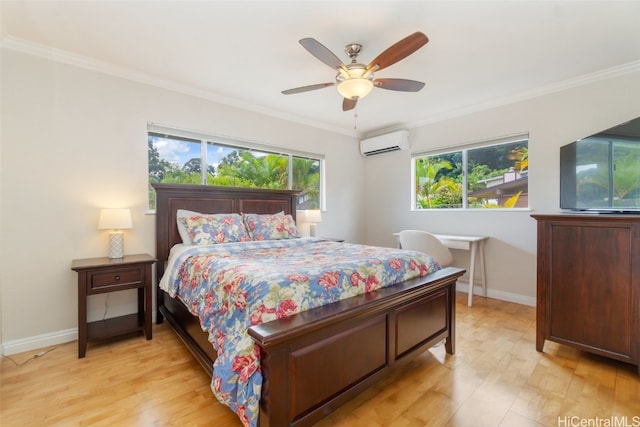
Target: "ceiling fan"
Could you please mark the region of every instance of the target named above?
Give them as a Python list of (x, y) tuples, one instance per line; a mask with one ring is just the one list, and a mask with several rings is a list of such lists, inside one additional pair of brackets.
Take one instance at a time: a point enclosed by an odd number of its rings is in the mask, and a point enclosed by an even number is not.
[(345, 51), (351, 60), (351, 63), (345, 65), (336, 55), (323, 45), (313, 38), (303, 38), (299, 42), (305, 49), (322, 62), (338, 72), (334, 82), (323, 83), (293, 88), (281, 92), (286, 95), (310, 91), (336, 85), (338, 91), (343, 97), (342, 110), (347, 111), (355, 108), (357, 101), (365, 96), (375, 87), (397, 91), (416, 92), (422, 89), (426, 83), (406, 79), (384, 78), (374, 78), (374, 73), (387, 67), (409, 56), (428, 42), (427, 36), (421, 32), (415, 32), (386, 49), (367, 65), (357, 62), (357, 58), (362, 48), (360, 44), (352, 43), (345, 46)]

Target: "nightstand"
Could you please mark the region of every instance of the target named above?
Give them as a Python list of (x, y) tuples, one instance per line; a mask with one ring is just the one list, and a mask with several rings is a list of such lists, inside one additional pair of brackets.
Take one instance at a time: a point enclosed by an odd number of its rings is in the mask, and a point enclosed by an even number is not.
[[(88, 340), (96, 341), (140, 331), (144, 332), (147, 340), (152, 340), (152, 324), (151, 320), (152, 306), (152, 276), (151, 267), (157, 260), (148, 254), (135, 254), (116, 259), (112, 259), (105, 257), (98, 258), (78, 259), (72, 261), (71, 269), (78, 272), (78, 358), (84, 358)], [(138, 313), (87, 323), (87, 296), (119, 291), (138, 288)]]

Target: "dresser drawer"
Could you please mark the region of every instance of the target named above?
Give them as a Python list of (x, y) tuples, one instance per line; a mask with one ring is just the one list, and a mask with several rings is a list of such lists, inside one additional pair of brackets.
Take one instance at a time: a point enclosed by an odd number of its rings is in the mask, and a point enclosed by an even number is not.
[(88, 291), (106, 288), (121, 287), (134, 287), (142, 283), (142, 270), (139, 268), (131, 268), (129, 269), (122, 269), (110, 271), (90, 272), (88, 273), (89, 277), (87, 282), (88, 286)]

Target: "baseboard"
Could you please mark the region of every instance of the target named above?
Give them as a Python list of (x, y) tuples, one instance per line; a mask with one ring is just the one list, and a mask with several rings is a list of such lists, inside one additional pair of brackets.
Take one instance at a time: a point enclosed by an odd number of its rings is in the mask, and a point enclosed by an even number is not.
[(72, 329), (65, 330), (11, 341), (4, 342), (1, 349), (3, 355), (11, 355), (57, 345), (77, 340), (78, 336), (78, 331), (77, 327)]
[[(487, 289), (487, 297), (489, 298), (535, 307), (536, 305), (536, 298), (497, 290)], [(458, 281), (456, 285), (456, 290), (464, 293), (468, 293), (469, 285), (466, 283)], [(482, 296), (482, 285), (474, 285), (473, 294), (475, 295)]]
[[(0, 354), (7, 356), (24, 352), (40, 349), (70, 342), (78, 340), (78, 329), (76, 328), (69, 329), (35, 336), (16, 340), (4, 342), (0, 344)], [(155, 323), (155, 310), (152, 314), (152, 323)]]

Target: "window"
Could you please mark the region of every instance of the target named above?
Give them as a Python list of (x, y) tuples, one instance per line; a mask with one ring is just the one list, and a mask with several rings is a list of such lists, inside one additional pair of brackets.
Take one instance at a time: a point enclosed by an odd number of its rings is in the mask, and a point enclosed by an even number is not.
[(470, 145), (455, 151), (427, 153), (414, 153), (412, 157), (413, 183), (413, 209), (480, 208), (528, 208), (528, 134), (498, 139)]
[[(321, 197), (323, 161), (323, 156), (306, 153), (281, 150), (274, 147), (249, 142), (179, 130), (164, 128), (157, 125), (149, 125), (148, 138), (148, 152), (149, 164), (148, 169), (149, 183), (197, 184), (204, 185), (282, 189), (291, 189), (301, 191), (298, 200), (298, 209), (322, 209)], [(155, 211), (155, 195), (150, 184), (149, 208)]]

